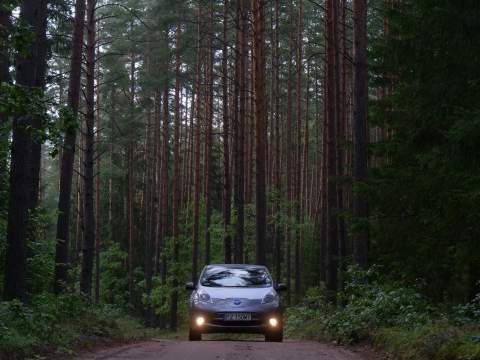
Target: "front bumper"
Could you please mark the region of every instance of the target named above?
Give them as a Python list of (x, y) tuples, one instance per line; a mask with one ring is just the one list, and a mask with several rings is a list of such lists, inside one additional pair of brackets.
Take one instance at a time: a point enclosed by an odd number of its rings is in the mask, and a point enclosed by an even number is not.
[[(191, 307), (190, 312), (190, 327), (194, 330), (203, 333), (245, 333), (268, 334), (282, 331), (283, 327), (283, 309), (279, 306), (257, 305), (259, 306), (240, 308), (217, 308), (211, 305), (201, 304), (196, 304)], [(228, 321), (224, 320), (225, 313), (251, 313), (251, 321)], [(205, 323), (200, 326), (196, 324), (196, 319), (201, 316), (205, 319)], [(268, 319), (275, 318), (277, 322), (276, 326), (271, 326)]]

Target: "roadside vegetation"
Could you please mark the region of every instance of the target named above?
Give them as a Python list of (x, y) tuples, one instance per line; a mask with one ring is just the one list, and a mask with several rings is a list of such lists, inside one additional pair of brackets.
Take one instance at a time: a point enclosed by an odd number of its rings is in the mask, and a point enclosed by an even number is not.
[(361, 271), (354, 267), (349, 267), (345, 274), (343, 290), (339, 294), (337, 307), (326, 302), (325, 290), (321, 288), (310, 288), (302, 304), (289, 308), (287, 314), (287, 335), (312, 340), (331, 341), (341, 344), (351, 345), (360, 343), (373, 345), (376, 349), (384, 351), (396, 359), (409, 360), (473, 360), (480, 359), (480, 294), (477, 294), (474, 300), (464, 305), (435, 305), (422, 294), (422, 284), (409, 286), (399, 281), (394, 281), (382, 276), (380, 267), (373, 267), (366, 271)]
[(78, 295), (66, 295), (56, 298), (51, 295), (36, 296), (29, 305), (23, 305), (20, 301), (0, 302), (0, 360), (12, 360), (29, 358), (44, 359), (59, 356), (74, 355), (77, 350), (85, 351), (100, 346), (118, 342), (124, 343), (149, 338), (154, 335), (154, 330), (144, 328), (139, 321), (109, 306), (91, 306)]

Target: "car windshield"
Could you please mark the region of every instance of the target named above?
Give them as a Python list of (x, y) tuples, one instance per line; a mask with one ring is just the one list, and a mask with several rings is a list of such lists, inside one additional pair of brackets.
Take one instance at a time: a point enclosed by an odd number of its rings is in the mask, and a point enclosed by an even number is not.
[(205, 270), (201, 279), (201, 285), (209, 287), (268, 287), (272, 285), (272, 281), (268, 272), (265, 268), (255, 266), (238, 268), (221, 266), (208, 266)]

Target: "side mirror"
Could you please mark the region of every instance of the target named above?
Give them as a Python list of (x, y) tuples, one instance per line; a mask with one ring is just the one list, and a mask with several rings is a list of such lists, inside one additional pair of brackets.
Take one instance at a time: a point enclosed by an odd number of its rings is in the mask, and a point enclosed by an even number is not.
[(281, 291), (286, 291), (288, 289), (286, 285), (287, 284), (280, 283), (278, 284), (277, 284), (276, 288), (275, 286), (276, 291), (283, 292)]
[(187, 282), (185, 285), (185, 289), (191, 291), (195, 290), (195, 286), (193, 282)]

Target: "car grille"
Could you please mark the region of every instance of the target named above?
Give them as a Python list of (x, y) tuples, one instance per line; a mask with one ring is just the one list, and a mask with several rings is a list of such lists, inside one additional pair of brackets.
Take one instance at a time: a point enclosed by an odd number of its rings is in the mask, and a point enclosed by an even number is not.
[[(262, 299), (257, 299), (235, 298), (229, 298), (225, 299), (215, 298), (212, 301), (214, 305), (225, 306), (232, 306), (242, 308), (240, 307), (245, 307), (257, 305), (261, 304)], [(235, 301), (240, 301), (240, 304), (238, 305), (235, 304)]]

